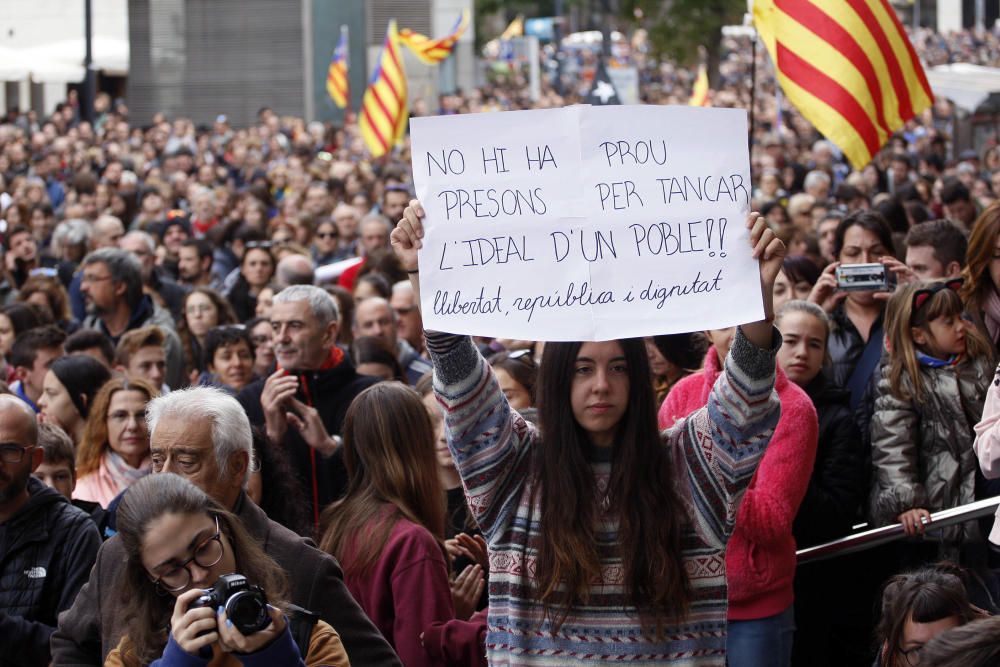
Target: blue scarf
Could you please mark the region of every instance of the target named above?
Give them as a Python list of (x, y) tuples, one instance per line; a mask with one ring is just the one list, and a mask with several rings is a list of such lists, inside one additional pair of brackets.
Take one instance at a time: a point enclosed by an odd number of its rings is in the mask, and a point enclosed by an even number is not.
[(922, 365), (931, 368), (940, 368), (955, 365), (960, 361), (962, 355), (951, 355), (946, 361), (926, 354), (918, 350), (917, 349), (916, 354), (918, 362)]

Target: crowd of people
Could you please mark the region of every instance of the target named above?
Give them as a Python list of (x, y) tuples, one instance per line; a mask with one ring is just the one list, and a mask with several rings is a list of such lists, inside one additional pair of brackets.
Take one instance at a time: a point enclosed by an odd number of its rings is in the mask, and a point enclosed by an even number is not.
[[(1000, 144), (995, 136), (979, 151), (954, 150), (955, 108), (944, 98), (905, 126), (864, 170), (855, 170), (787, 104), (779, 110), (767, 62), (752, 63), (746, 38), (725, 38), (715, 106), (755, 107), (749, 252), (760, 261), (766, 320), (727, 329), (599, 343), (549, 343), (424, 332), (416, 261), (424, 214), (413, 196), (407, 144), (380, 160), (368, 156), (352, 115), (342, 126), (308, 122), (261, 108), (255, 125), (235, 129), (221, 114), (210, 127), (161, 115), (138, 123), (121, 101), (98, 96), (95, 123), (84, 121), (73, 96), (47, 117), (11, 111), (0, 125), (0, 641), (0, 665), (204, 665), (379, 665), (552, 665), (611, 660), (683, 665), (989, 665), (1000, 655), (999, 528), (979, 520), (938, 529), (933, 513), (1000, 494)], [(504, 81), (414, 104), (413, 113), (463, 113), (558, 106), (579, 101), (579, 89), (560, 95), (549, 85), (535, 102), (516, 73)], [(920, 29), (912, 39), (925, 62), (1000, 62), (997, 32), (940, 34)], [(634, 50), (645, 103), (685, 103), (693, 83), (692, 71)], [(796, 550), (844, 537), (859, 525), (899, 525), (903, 540), (828, 561), (797, 563)], [(846, 290), (837, 269), (854, 264), (885, 278), (879, 289)], [(757, 94), (749, 95), (750, 66), (758, 67)]]

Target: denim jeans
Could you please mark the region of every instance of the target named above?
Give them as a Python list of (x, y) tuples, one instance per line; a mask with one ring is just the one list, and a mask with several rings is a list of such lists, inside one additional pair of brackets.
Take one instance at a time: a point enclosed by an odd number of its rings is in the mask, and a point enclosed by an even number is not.
[(735, 621), (729, 621), (728, 626), (727, 651), (727, 664), (731, 667), (790, 667), (795, 626), (793, 605), (784, 611), (776, 615), (760, 619)]

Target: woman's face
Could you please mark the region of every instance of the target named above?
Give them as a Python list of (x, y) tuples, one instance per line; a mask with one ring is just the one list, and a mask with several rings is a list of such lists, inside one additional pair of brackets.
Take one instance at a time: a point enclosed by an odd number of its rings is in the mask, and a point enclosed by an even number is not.
[(136, 390), (122, 390), (113, 394), (110, 401), (106, 421), (110, 449), (124, 458), (126, 462), (134, 468), (138, 467), (149, 452), (149, 438), (146, 426), (145, 413), (147, 399), (144, 393)]
[(644, 339), (645, 347), (652, 374), (656, 377), (666, 377), (672, 370), (673, 364), (665, 358), (656, 346), (651, 336)]
[[(162, 580), (163, 588), (173, 588), (168, 581), (189, 580), (186, 586), (170, 593), (175, 597), (192, 588), (207, 588), (213, 585), (221, 575), (237, 571), (236, 560), (231, 544), (224, 532), (220, 532), (217, 540), (211, 539), (217, 534), (217, 521), (206, 513), (190, 514), (166, 513), (149, 522), (141, 542), (140, 553), (141, 563), (153, 580)], [(217, 560), (212, 566), (203, 566), (199, 563), (210, 563)], [(181, 566), (185, 562), (186, 574)]]
[(782, 345), (777, 354), (777, 360), (788, 379), (800, 386), (808, 385), (821, 371), (826, 352), (827, 334), (825, 325), (815, 316), (804, 312), (795, 311), (784, 314), (777, 325), (783, 337)]
[(773, 294), (774, 310), (779, 310), (782, 305), (792, 300), (803, 300), (807, 299), (812, 289), (811, 285), (805, 281), (792, 282), (784, 271), (779, 271), (775, 281)]
[(435, 454), (438, 465), (443, 469), (454, 468), (454, 461), (447, 444), (444, 422), (444, 414), (443, 409), (437, 401), (432, 391), (423, 397), (422, 401), (428, 412), (434, 429), (435, 443)]
[(273, 307), (274, 290), (270, 287), (266, 287), (261, 289), (258, 295), (255, 313), (257, 317), (269, 318)]
[(41, 421), (58, 426), (72, 436), (82, 418), (65, 387), (54, 373), (50, 369), (44, 376), (42, 393), (37, 402), (40, 412)]
[(241, 340), (234, 344), (219, 346), (216, 350), (209, 367), (210, 371), (217, 375), (220, 381), (238, 391), (252, 381), (254, 358), (252, 353), (246, 342)]
[[(988, 265), (988, 273), (995, 289), (1000, 291), (1000, 235), (998, 235), (993, 247), (992, 257)], [(8, 318), (0, 315), (0, 347), (3, 347), (5, 339), (3, 321)], [(11, 342), (7, 344), (6, 350), (13, 341), (13, 335), (11, 334)]]
[(838, 260), (843, 264), (852, 264), (875, 263), (880, 261), (883, 257), (891, 254), (875, 233), (858, 225), (853, 225), (845, 231), (843, 244)]
[(13, 325), (9, 317), (4, 314), (0, 314), (0, 355), (7, 356), (16, 336)]
[(575, 420), (588, 434), (593, 444), (599, 446), (609, 446), (613, 445), (618, 426), (627, 408), (630, 390), (628, 368), (623, 349), (618, 341), (584, 342), (574, 362), (570, 392), (571, 407)]
[(198, 338), (204, 337), (209, 329), (218, 325), (218, 309), (209, 297), (199, 292), (194, 292), (188, 297), (185, 308), (185, 312), (189, 331)]
[(263, 288), (271, 279), (273, 272), (273, 262), (270, 255), (266, 250), (258, 248), (253, 248), (246, 251), (243, 261), (241, 273), (252, 288)]
[(265, 321), (256, 325), (251, 331), (251, 340), (253, 341), (255, 349), (255, 365), (258, 370), (270, 368), (275, 359), (273, 350), (272, 335), (272, 329), (269, 322)]
[[(853, 225), (845, 231), (843, 246), (838, 259), (843, 264), (852, 264), (875, 263), (880, 262), (881, 258), (891, 254), (876, 234), (858, 225)], [(874, 307), (880, 304), (873, 298), (874, 292), (868, 291), (853, 291), (848, 293), (847, 298), (856, 304), (867, 307)]]
[(895, 662), (902, 667), (907, 667), (912, 664), (920, 664), (919, 654), (924, 645), (942, 633), (961, 625), (961, 619), (956, 616), (949, 616), (939, 620), (923, 623), (914, 621), (911, 614), (905, 622), (898, 649), (900, 659)]
[(500, 385), (500, 387), (506, 397), (511, 408), (518, 410), (526, 409), (532, 407), (532, 403), (529, 392), (522, 384), (518, 382), (504, 369), (496, 367), (494, 373)]
[(314, 243), (317, 250), (321, 255), (326, 255), (333, 252), (336, 248), (337, 244), (337, 230), (335, 224), (326, 222), (318, 226), (314, 239)]

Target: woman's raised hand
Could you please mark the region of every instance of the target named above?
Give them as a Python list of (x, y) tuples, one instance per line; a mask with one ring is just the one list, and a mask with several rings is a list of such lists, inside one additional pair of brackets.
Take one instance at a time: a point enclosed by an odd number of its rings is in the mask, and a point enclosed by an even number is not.
[(400, 219), (390, 235), (390, 241), (393, 249), (403, 269), (409, 272), (415, 272), (418, 268), (417, 252), (422, 246), (422, 240), (424, 232), (421, 220), (425, 214), (418, 200), (413, 199), (404, 210), (402, 219)]
[(192, 588), (177, 597), (170, 622), (171, 634), (175, 642), (187, 653), (191, 655), (197, 655), (199, 650), (216, 642), (219, 637), (215, 610), (208, 607), (189, 609), (189, 605), (205, 591), (197, 588)]

